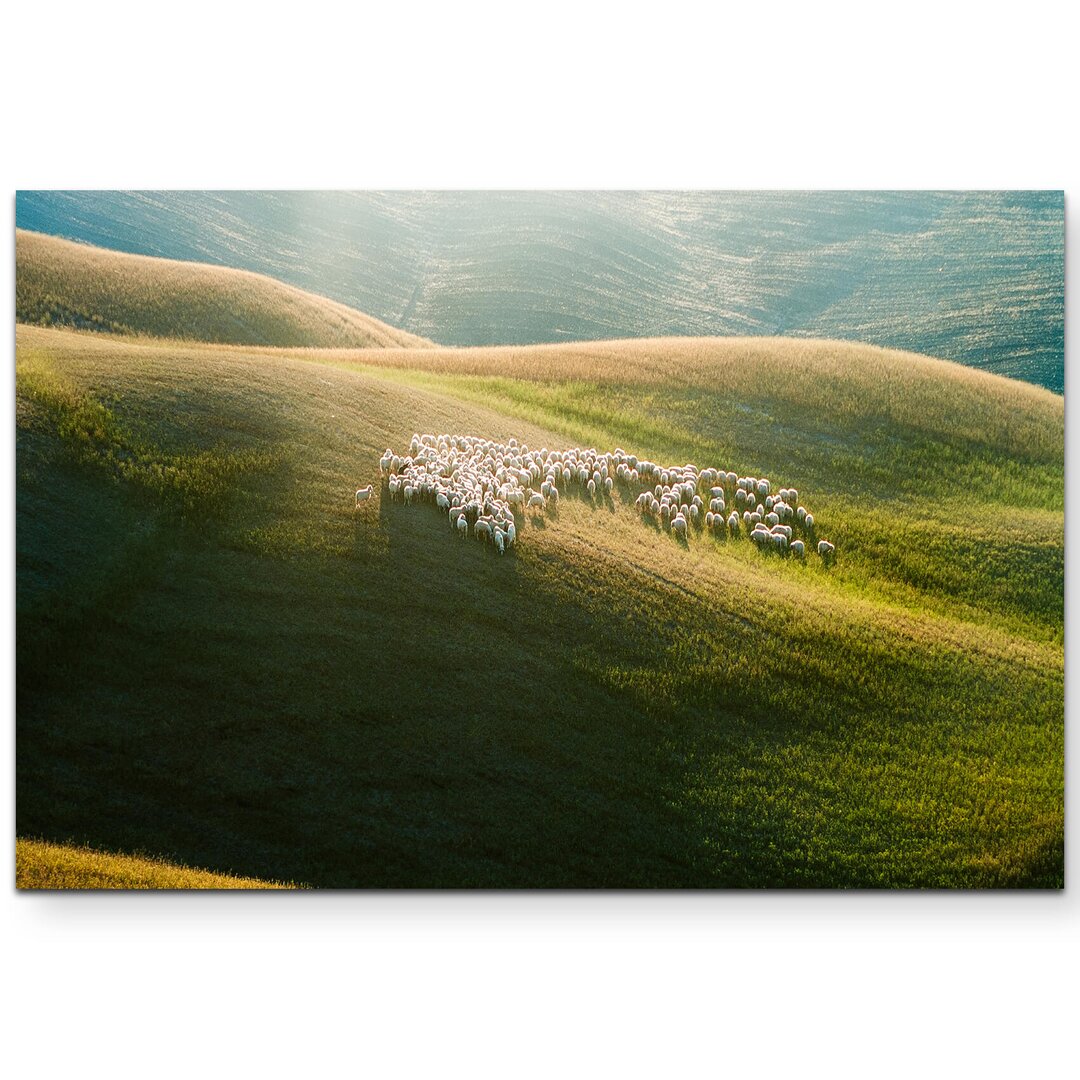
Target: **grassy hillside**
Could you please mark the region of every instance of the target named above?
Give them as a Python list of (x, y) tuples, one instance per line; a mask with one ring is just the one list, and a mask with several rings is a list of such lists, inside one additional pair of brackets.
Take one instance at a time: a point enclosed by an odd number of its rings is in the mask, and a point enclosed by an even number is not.
[(425, 345), (429, 343), (343, 305), (258, 274), (204, 264), (145, 257), (96, 248), (18, 229), (16, 233), (16, 317), (21, 323), (222, 343), (325, 347), (393, 347)]
[[(1063, 401), (1050, 392), (920, 357), (836, 343), (678, 340), (519, 349), (325, 352), (167, 345), (21, 326), (17, 331), (18, 833), (118, 850), (153, 850), (190, 865), (316, 885), (705, 886), (1060, 886), (1063, 876)], [(404, 447), (415, 429), (521, 437), (531, 444), (617, 446), (656, 459), (722, 464), (796, 486), (839, 551), (835, 566), (780, 560), (699, 533), (685, 546), (642, 524), (629, 504), (565, 498), (555, 516), (523, 524), (516, 554), (500, 560), (480, 544), (456, 542), (436, 510), (375, 500), (354, 511), (352, 490), (374, 479), (384, 446)]]
[(123, 250), (217, 263), (263, 272), (376, 315), (394, 325), (457, 346), (680, 335), (793, 335), (869, 342), (939, 356), (1062, 391), (1064, 376), (1064, 200), (1062, 191), (519, 191), (493, 192), (23, 191), (16, 196), (17, 225)]
[(276, 889), (284, 887), (275, 883), (208, 872), (175, 865), (159, 860), (98, 852), (88, 848), (19, 839), (16, 844), (16, 887), (22, 889)]

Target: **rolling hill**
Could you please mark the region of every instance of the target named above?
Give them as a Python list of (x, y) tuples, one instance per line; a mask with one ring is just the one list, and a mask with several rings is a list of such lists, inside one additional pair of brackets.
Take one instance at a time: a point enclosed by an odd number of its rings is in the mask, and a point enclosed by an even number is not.
[[(846, 343), (757, 338), (654, 340), (478, 349), (318, 350), (167, 344), (22, 325), (17, 328), (17, 824), (19, 834), (119, 851), (153, 851), (180, 863), (320, 886), (1060, 886), (1063, 880), (1064, 756), (1064, 401), (1043, 389), (921, 356)], [(354, 510), (353, 489), (377, 479), (383, 448), (405, 448), (414, 430), (524, 438), (530, 445), (620, 447), (660, 461), (720, 464), (797, 486), (838, 548), (835, 565), (764, 557), (749, 545), (693, 534), (685, 545), (643, 523), (622, 493), (595, 502), (567, 493), (555, 515), (522, 520), (517, 550), (501, 560), (481, 543), (457, 541), (438, 511), (378, 497)]]
[(1064, 383), (1064, 199), (1061, 191), (997, 192), (693, 192), (169, 192), (23, 191), (16, 198), (17, 225), (128, 251), (241, 267), (267, 274), (358, 308), (403, 329), (451, 345), (520, 344), (665, 336), (780, 335), (846, 339), (923, 352), (1062, 391)]
[(109, 251), (18, 229), (16, 233), (16, 318), (23, 323), (69, 326), (76, 329), (235, 344), (302, 346), (403, 347), (430, 344), (341, 304), (251, 272)]

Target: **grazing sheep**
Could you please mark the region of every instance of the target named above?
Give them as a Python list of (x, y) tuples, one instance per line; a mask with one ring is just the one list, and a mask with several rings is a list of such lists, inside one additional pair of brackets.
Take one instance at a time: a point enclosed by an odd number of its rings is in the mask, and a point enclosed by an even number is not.
[[(769, 480), (710, 467), (702, 468), (691, 462), (666, 467), (629, 455), (621, 447), (603, 454), (594, 447), (552, 451), (545, 447), (534, 450), (512, 438), (504, 442), (463, 435), (413, 433), (406, 455), (397, 455), (388, 447), (378, 461), (391, 500), (400, 494), (406, 504), (429, 502), (448, 515), (449, 524), (464, 537), (472, 525), (477, 539), (490, 539), (500, 554), (516, 542), (515, 508), (545, 513), (560, 497), (559, 487), (578, 483), (591, 499), (613, 496), (615, 484), (623, 485), (643, 518), (657, 520), (685, 541), (690, 528), (706, 527), (713, 534), (738, 536), (744, 524), (755, 544), (768, 550), (789, 551), (802, 559), (807, 544), (793, 539), (790, 522), (798, 522), (809, 537), (815, 520), (803, 507), (793, 508), (798, 498), (797, 489), (785, 487), (772, 494)], [(374, 495), (373, 484), (356, 492), (356, 506)], [(833, 545), (818, 549), (831, 556)], [(734, 505), (729, 514), (727, 504), (729, 492)]]
[(823, 539), (818, 542), (817, 549), (819, 556), (826, 560), (830, 558), (835, 552), (835, 546), (828, 541)]

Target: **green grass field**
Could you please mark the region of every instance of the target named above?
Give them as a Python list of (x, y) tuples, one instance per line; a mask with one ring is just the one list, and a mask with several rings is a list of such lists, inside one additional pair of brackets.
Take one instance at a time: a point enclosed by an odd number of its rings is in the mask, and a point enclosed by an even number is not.
[(131, 255), (18, 229), (16, 233), (16, 315), (19, 322), (115, 334), (132, 334), (208, 342), (286, 346), (402, 347), (431, 344), (424, 339), (404, 332), (349, 307), (259, 274), (224, 267)]
[[(1060, 887), (1063, 882), (1064, 756), (1064, 414), (1062, 398), (1041, 389), (921, 357), (849, 344), (773, 339), (684, 339), (496, 349), (276, 349), (153, 341), (20, 325), (17, 329), (17, 825), (19, 835), (157, 855), (177, 863), (314, 886), (555, 886)], [(570, 496), (546, 520), (523, 523), (516, 553), (500, 560), (481, 544), (457, 542), (436, 510), (375, 499), (355, 511), (352, 491), (374, 479), (381, 450), (406, 447), (413, 430), (521, 437), (531, 445), (616, 447), (658, 460), (722, 465), (796, 486), (839, 551), (834, 566), (764, 557), (750, 546), (693, 534), (686, 546), (643, 524), (621, 495), (598, 505)]]

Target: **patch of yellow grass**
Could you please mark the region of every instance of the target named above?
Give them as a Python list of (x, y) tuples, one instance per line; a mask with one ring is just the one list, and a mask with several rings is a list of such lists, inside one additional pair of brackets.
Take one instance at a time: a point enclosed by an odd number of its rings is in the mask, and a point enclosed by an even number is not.
[(16, 888), (33, 890), (72, 889), (224, 889), (228, 890), (279, 889), (296, 887), (257, 879), (210, 872), (176, 865), (157, 859), (105, 853), (88, 848), (18, 838), (16, 842)]
[(286, 346), (387, 348), (430, 344), (426, 340), (397, 329), (349, 307), (261, 275), (235, 269), (120, 253), (18, 229), (16, 235), (16, 314), (18, 321), (43, 325), (61, 325), (87, 330), (223, 343)]

